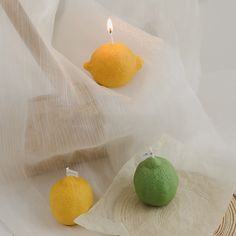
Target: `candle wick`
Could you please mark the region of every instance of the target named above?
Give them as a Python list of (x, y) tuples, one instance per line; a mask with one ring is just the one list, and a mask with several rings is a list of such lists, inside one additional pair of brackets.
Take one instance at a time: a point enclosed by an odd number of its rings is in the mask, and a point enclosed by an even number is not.
[(153, 148), (152, 150), (151, 146), (149, 149), (151, 154), (151, 157), (154, 158)]
[(110, 33), (110, 36), (112, 44), (114, 44), (114, 41), (111, 29), (109, 35)]

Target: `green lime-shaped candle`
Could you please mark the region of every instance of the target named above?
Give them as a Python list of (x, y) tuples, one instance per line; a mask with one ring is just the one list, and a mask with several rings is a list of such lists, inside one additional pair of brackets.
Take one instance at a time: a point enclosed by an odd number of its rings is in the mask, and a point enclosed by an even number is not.
[(174, 197), (176, 193), (178, 185), (178, 176), (175, 169), (171, 163), (167, 160), (163, 158), (157, 156), (153, 156), (146, 159), (139, 164), (135, 172), (134, 177), (134, 184), (135, 190), (140, 200), (144, 203), (148, 205), (155, 206), (163, 206), (168, 204)]

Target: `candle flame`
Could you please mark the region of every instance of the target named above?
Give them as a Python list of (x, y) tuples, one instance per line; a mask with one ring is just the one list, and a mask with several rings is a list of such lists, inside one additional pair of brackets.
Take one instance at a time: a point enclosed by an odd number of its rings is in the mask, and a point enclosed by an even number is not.
[(108, 18), (107, 23), (107, 30), (109, 34), (112, 34), (113, 30), (113, 26), (112, 21), (110, 18)]

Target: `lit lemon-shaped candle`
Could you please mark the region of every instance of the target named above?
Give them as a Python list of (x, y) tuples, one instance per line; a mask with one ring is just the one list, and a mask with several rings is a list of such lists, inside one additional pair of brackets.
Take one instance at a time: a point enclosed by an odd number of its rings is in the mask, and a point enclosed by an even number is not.
[(113, 29), (112, 23), (110, 19), (108, 19), (107, 26), (108, 33), (109, 33), (111, 38), (111, 42), (103, 45), (95, 50), (91, 57), (90, 61), (84, 64), (84, 68), (89, 71), (95, 81), (99, 84), (104, 86), (113, 88), (120, 87), (128, 83), (142, 66), (144, 61), (138, 56), (133, 53), (125, 44), (121, 43), (114, 43), (112, 35)]

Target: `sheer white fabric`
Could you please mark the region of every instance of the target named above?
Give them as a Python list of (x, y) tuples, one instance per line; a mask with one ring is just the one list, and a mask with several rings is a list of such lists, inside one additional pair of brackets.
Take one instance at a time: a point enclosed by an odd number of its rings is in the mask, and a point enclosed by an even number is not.
[(185, 68), (186, 78), (193, 89), (197, 91), (199, 83), (199, 77), (201, 72), (199, 60), (200, 48), (200, 40), (199, 27), (200, 23), (199, 16), (199, 0), (180, 0), (176, 1), (156, 0), (141, 1), (129, 0), (130, 1), (123, 0), (119, 1), (101, 0), (97, 0), (114, 13), (123, 18), (128, 22), (142, 29), (151, 34), (162, 38), (177, 49), (181, 58)]
[[(122, 165), (136, 152), (145, 151), (147, 147), (155, 143), (162, 134), (166, 133), (183, 142), (198, 148), (219, 146), (223, 144), (203, 110), (192, 87), (196, 88), (199, 70), (197, 45), (199, 43), (193, 35), (197, 34), (197, 1), (181, 1), (178, 8), (174, 8), (171, 1), (156, 1), (125, 2), (114, 3), (113, 13), (104, 7), (111, 8), (107, 1), (62, 1), (0, 0), (0, 110), (1, 114), (0, 127), (0, 208), (1, 206), (0, 219), (17, 235), (74, 235), (78, 233), (76, 228), (60, 227), (51, 216), (48, 204), (48, 194), (51, 184), (64, 175), (64, 169), (68, 165), (76, 169), (92, 183), (96, 197), (100, 197)], [(88, 59), (95, 48), (108, 40), (105, 27), (108, 15), (112, 18), (115, 29), (114, 34), (115, 40), (123, 42), (144, 58), (145, 64), (142, 70), (128, 86), (118, 89), (108, 89), (97, 85), (82, 68), (83, 62)], [(133, 4), (135, 8), (129, 16), (122, 9)], [(230, 180), (232, 171), (228, 170), (224, 176), (226, 180)], [(140, 11), (145, 3), (149, 7)], [(144, 14), (141, 18), (137, 17), (140, 12)], [(225, 169), (221, 166), (213, 166), (212, 171), (215, 167)], [(148, 9), (153, 9), (152, 13), (148, 14)], [(129, 20), (130, 25), (124, 20)], [(147, 31), (142, 31), (139, 27)]]

